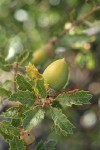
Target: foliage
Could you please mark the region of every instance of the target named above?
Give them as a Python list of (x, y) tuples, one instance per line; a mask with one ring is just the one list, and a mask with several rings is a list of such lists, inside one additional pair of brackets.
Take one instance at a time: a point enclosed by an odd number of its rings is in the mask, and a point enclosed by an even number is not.
[[(74, 2), (73, 0), (69, 2), (66, 0), (65, 1), (61, 0), (47, 0), (49, 1), (43, 0), (28, 0), (30, 1), (23, 0), (20, 2), (9, 0), (9, 2), (6, 2), (6, 0), (2, 0), (0, 3), (0, 33), (1, 31), (0, 38), (0, 61), (0, 65), (2, 69), (7, 70), (11, 69), (11, 64), (15, 61), (20, 62), (21, 65), (24, 66), (32, 59), (32, 53), (43, 45), (49, 41), (47, 40), (53, 36), (58, 36), (59, 38), (59, 34), (63, 29), (63, 25), (66, 31), (70, 22), (71, 23), (82, 17), (90, 11), (92, 7), (94, 7), (99, 4), (99, 0), (89, 1), (91, 0), (77, 1), (77, 0)], [(90, 45), (95, 43), (94, 42), (98, 44), (100, 41), (98, 40), (99, 35), (98, 35), (100, 23), (99, 19), (99, 15), (98, 11), (93, 14), (88, 18), (86, 20), (84, 24), (83, 23), (79, 26), (76, 26), (70, 29), (70, 30), (56, 45), (56, 47), (64, 47), (70, 51), (74, 49), (81, 50), (82, 56), (88, 54), (92, 55), (96, 52), (92, 52), (94, 48)], [(87, 63), (91, 64), (91, 58), (83, 58), (83, 57), (76, 63), (80, 64), (88, 66), (87, 67), (87, 68), (94, 69), (96, 64), (94, 55), (93, 60), (95, 65), (92, 67)], [(92, 34), (92, 32), (94, 28), (94, 32)], [(59, 17), (62, 16), (62, 18)], [(89, 44), (90, 46), (87, 45)]]
[(55, 150), (55, 148), (56, 142), (51, 140), (45, 143), (45, 144), (41, 141), (37, 146), (36, 150), (47, 150), (45, 149)]
[[(7, 110), (8, 111), (2, 114), (6, 118), (10, 118), (9, 122), (5, 121), (1, 122), (0, 127), (1, 125), (0, 134), (9, 142), (10, 146), (10, 150), (12, 150), (20, 148), (25, 149), (25, 147), (22, 140), (17, 137), (20, 137), (21, 132), (20, 131), (22, 126), (25, 131), (29, 131), (29, 132), (40, 122), (44, 119), (46, 113), (49, 111), (51, 115), (52, 120), (53, 118), (54, 125), (53, 125), (57, 133), (60, 133), (66, 136), (73, 133), (73, 128), (74, 128), (73, 124), (69, 121), (67, 117), (61, 110), (61, 109), (57, 108), (53, 105), (51, 104), (56, 101), (62, 104), (62, 109), (67, 105), (68, 106), (72, 106), (72, 104), (77, 105), (84, 104), (88, 104), (90, 99), (91, 99), (92, 95), (85, 91), (78, 91), (74, 93), (62, 93), (59, 95), (54, 99), (48, 103), (47, 104), (47, 99), (50, 99), (46, 97), (47, 89), (45, 85), (45, 80), (35, 67), (30, 64), (27, 67), (26, 72), (28, 76), (29, 77), (18, 74), (16, 77), (16, 82), (18, 86), (18, 91), (12, 94), (10, 92), (10, 97), (9, 95), (9, 91), (3, 89), (3, 93), (9, 96), (9, 101), (15, 102), (19, 102), (18, 103), (17, 107), (13, 107)], [(39, 146), (41, 149), (45, 149), (49, 146), (53, 148), (50, 149), (54, 149), (53, 144), (52, 142), (46, 144), (40, 143), (37, 148), (37, 150)], [(31, 69), (27, 69), (30, 67), (31, 65)], [(37, 79), (41, 77), (41, 80)], [(38, 90), (34, 90), (35, 87)], [(30, 85), (30, 81), (31, 79), (31, 83)]]
[[(33, 133), (31, 136), (31, 131), (39, 124), (49, 115), (50, 119), (52, 123), (52, 129), (58, 134), (62, 137), (73, 133), (73, 129), (77, 126), (70, 122), (71, 118), (69, 114), (74, 107), (82, 107), (83, 105), (88, 106), (87, 104), (90, 104), (90, 100), (92, 96), (88, 90), (89, 88), (83, 86), (89, 86), (91, 80), (95, 81), (96, 76), (100, 71), (99, 58), (100, 54), (99, 51), (100, 35), (98, 34), (100, 31), (100, 16), (99, 12), (100, 8), (100, 4), (99, 0), (82, 0), (84, 1), (74, 0), (69, 1), (67, 0), (21, 0), (22, 1), (12, 0), (7, 1), (5, 0), (1, 0), (0, 3), (0, 77), (2, 77), (0, 81), (0, 111), (2, 106), (7, 108), (7, 110), (1, 114), (4, 120), (0, 122), (0, 134), (9, 144), (11, 150), (25, 150), (30, 144), (35, 143)], [(50, 94), (49, 92), (50, 88), (47, 82), (40, 73), (54, 60), (63, 58), (64, 56), (68, 63), (70, 75), (69, 78), (69, 86), (66, 85), (62, 91), (57, 92), (52, 89)], [(56, 142), (53, 140), (45, 142), (41, 140), (37, 145), (36, 150), (52, 150), (56, 149)], [(32, 64), (34, 57), (34, 52), (42, 49), (46, 52), (46, 59), (42, 60), (42, 56), (37, 59), (41, 58), (41, 62), (45, 62), (36, 66)], [(100, 90), (98, 91), (98, 86), (93, 86), (91, 89), (93, 90), (97, 87), (95, 91), (100, 94)], [(90, 132), (91, 141), (95, 142), (100, 141), (97, 139), (97, 135), (95, 136), (98, 141), (94, 140), (94, 139)], [(79, 139), (79, 135), (72, 134), (74, 140)], [(75, 74), (78, 74), (78, 79), (76, 78)], [(82, 76), (84, 79), (82, 83), (81, 82)], [(77, 87), (81, 89), (81, 88), (85, 90), (76, 89)], [(87, 76), (91, 76), (90, 80)], [(74, 88), (76, 90), (69, 90), (72, 89)], [(71, 83), (75, 83), (72, 86)], [(77, 73), (77, 68), (79, 69)], [(99, 104), (99, 100), (97, 103)], [(97, 116), (98, 118), (98, 111)]]

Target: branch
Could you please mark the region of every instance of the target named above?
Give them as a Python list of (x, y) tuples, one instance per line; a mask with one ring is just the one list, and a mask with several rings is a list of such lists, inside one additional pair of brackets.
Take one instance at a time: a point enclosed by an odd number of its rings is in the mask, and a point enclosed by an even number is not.
[(100, 10), (100, 6), (96, 6), (94, 7), (85, 15), (80, 19), (75, 21), (73, 24), (73, 26), (79, 25), (79, 24), (84, 22), (85, 18), (86, 19), (96, 11)]
[(83, 24), (85, 20), (91, 15), (95, 12), (99, 10), (100, 10), (100, 4), (99, 6), (95, 6), (86, 14), (80, 19), (77, 20), (71, 24), (69, 28), (63, 30), (58, 36), (59, 37), (54, 37), (49, 40), (49, 42), (53, 43), (51, 44), (56, 44), (57, 41), (63, 36), (71, 29), (75, 26), (80, 25), (82, 22)]
[(13, 86), (13, 91), (16, 92), (17, 92), (16, 80), (16, 76), (18, 71), (18, 62), (14, 62), (13, 67), (13, 79), (14, 77)]

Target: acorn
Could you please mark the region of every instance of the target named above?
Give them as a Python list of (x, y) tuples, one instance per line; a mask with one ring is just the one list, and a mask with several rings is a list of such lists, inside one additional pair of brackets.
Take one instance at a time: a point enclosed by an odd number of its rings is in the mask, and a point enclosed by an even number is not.
[(68, 66), (65, 60), (66, 59), (61, 59), (57, 60), (52, 63), (44, 70), (43, 75), (44, 79), (46, 79), (48, 83), (51, 88), (57, 91), (61, 90), (66, 84), (68, 80)]
[(32, 63), (37, 66), (39, 65), (43, 65), (48, 59), (54, 55), (54, 46), (50, 43), (47, 44), (43, 46), (39, 49), (36, 50), (33, 54), (32, 59)]

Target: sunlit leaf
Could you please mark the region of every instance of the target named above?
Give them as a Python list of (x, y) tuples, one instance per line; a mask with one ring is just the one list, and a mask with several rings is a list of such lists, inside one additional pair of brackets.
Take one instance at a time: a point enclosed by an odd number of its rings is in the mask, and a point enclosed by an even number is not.
[(33, 88), (31, 84), (25, 79), (23, 75), (19, 74), (17, 74), (16, 81), (19, 87), (19, 90), (26, 91), (26, 90), (33, 91)]
[(55, 100), (59, 101), (60, 104), (64, 107), (68, 106), (72, 106), (72, 104), (76, 105), (89, 104), (90, 104), (90, 100), (92, 97), (92, 95), (87, 91), (80, 90), (82, 91), (77, 91), (73, 93), (67, 93), (65, 92), (58, 95)]
[(7, 140), (13, 139), (11, 138), (14, 136), (18, 136), (19, 134), (19, 130), (10, 124), (10, 122), (6, 121), (2, 121), (4, 122), (0, 122), (0, 134)]
[(0, 96), (10, 96), (11, 95), (11, 91), (9, 91), (1, 87), (0, 88)]
[(18, 101), (23, 104), (26, 105), (33, 105), (36, 99), (36, 97), (34, 93), (29, 91), (19, 91), (15, 93), (11, 95), (12, 96), (8, 99), (11, 101)]
[(37, 150), (55, 150), (56, 142), (52, 140), (48, 141), (44, 143), (42, 142), (44, 141), (40, 141), (37, 146), (36, 149)]
[(23, 121), (23, 125), (26, 130), (30, 130), (34, 127), (44, 119), (44, 115), (45, 111), (43, 109), (37, 108), (33, 108), (35, 109), (27, 111), (23, 114), (25, 115), (25, 119)]
[(36, 80), (34, 90), (38, 97), (39, 96), (41, 98), (46, 98), (47, 94), (47, 91), (45, 85), (44, 80)]
[(67, 118), (62, 112), (62, 111), (56, 108), (53, 108), (50, 110), (52, 118), (54, 122), (54, 126), (56, 130), (57, 128), (56, 132), (57, 130), (58, 134), (64, 134), (62, 135), (67, 136), (67, 134), (72, 134), (73, 132), (73, 130), (72, 130), (74, 127), (72, 123), (70, 123), (70, 122)]
[(25, 150), (26, 149), (24, 145), (24, 141), (20, 140), (19, 138), (14, 136), (12, 140), (10, 140), (10, 150)]

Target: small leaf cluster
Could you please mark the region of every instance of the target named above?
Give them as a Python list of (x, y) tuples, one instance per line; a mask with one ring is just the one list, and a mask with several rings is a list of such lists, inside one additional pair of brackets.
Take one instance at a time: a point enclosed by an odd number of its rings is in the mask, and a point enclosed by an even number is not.
[(14, 62), (18, 62), (21, 67), (19, 68), (22, 69), (23, 69), (26, 64), (30, 61), (32, 60), (32, 53), (34, 52), (27, 50), (25, 50), (20, 53), (14, 55), (14, 57), (12, 57), (8, 60), (4, 57), (6, 56), (3, 56), (0, 52), (0, 69), (4, 70), (2, 71), (7, 71), (8, 72), (12, 70), (13, 68), (13, 64)]
[[(92, 95), (87, 91), (80, 90), (82, 91), (77, 90), (66, 92), (62, 92), (56, 96), (54, 97), (49, 97), (48, 95), (48, 91), (49, 87), (47, 82), (35, 67), (35, 66), (30, 63), (29, 64), (26, 68), (26, 73), (25, 75), (19, 74), (17, 74), (16, 78), (17, 92), (13, 93), (1, 87), (0, 88), (0, 96), (7, 96), (10, 102), (14, 103), (14, 105), (1, 115), (6, 119), (0, 123), (0, 133), (9, 144), (10, 146), (10, 150), (20, 150), (18, 149), (25, 150), (26, 145), (25, 140), (25, 138), (21, 135), (22, 131), (22, 130), (26, 133), (31, 133), (32, 129), (38, 125), (44, 118), (47, 113), (49, 112), (52, 120), (53, 129), (58, 133), (63, 135), (66, 136), (73, 133), (73, 128), (75, 128), (74, 126), (63, 112), (63, 110), (67, 107), (71, 107), (73, 104), (76, 105), (90, 104), (91, 103), (89, 102), (92, 97)], [(37, 150), (49, 150), (47, 149), (54, 150), (55, 148), (55, 142), (53, 141), (49, 141), (45, 143), (41, 141), (37, 146)], [(32, 142), (34, 143), (34, 139)]]

